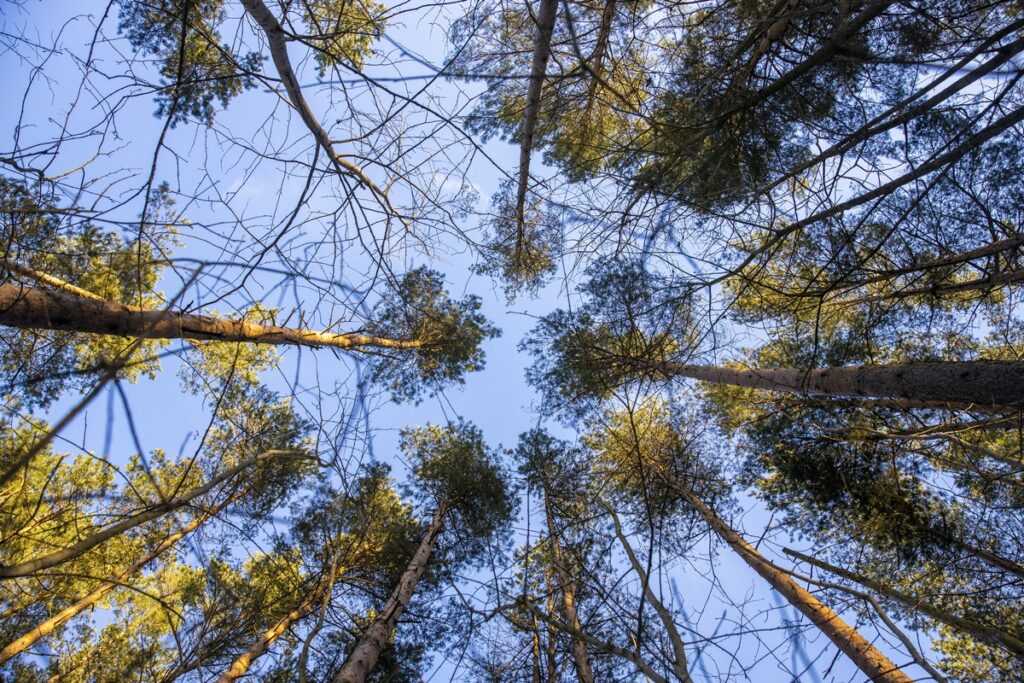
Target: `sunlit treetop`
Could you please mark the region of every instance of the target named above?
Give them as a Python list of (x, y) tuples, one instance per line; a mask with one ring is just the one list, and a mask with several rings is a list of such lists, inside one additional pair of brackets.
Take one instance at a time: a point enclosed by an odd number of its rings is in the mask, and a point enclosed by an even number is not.
[(672, 520), (673, 533), (686, 534), (689, 526), (704, 527), (672, 486), (681, 481), (706, 503), (721, 512), (729, 508), (729, 487), (723, 479), (713, 452), (701, 442), (702, 433), (697, 418), (684, 416), (663, 398), (651, 396), (616, 408), (609, 408), (591, 419), (582, 440), (601, 496), (614, 503), (618, 509), (630, 512), (641, 520)]
[[(79, 220), (61, 210), (57, 199), (25, 184), (0, 178), (0, 236), (5, 246), (5, 264), (0, 264), (0, 281), (37, 287), (36, 280), (15, 268), (19, 266), (75, 286), (103, 299), (130, 305), (161, 309), (166, 302), (156, 288), (162, 269), (160, 263), (164, 250), (173, 245), (178, 217), (166, 185), (153, 190), (147, 210), (149, 217), (144, 231), (132, 234), (105, 230), (86, 220)], [(156, 355), (167, 342), (152, 339), (138, 340), (119, 337), (44, 330), (9, 330), (0, 344), (0, 359), (10, 384), (0, 389), (4, 394), (14, 394), (27, 405), (47, 405), (69, 389), (89, 386), (93, 378), (112, 363), (118, 365), (117, 377), (133, 382), (144, 375), (153, 378), (160, 366)]]
[(401, 434), (401, 450), (412, 466), (412, 483), (409, 490), (425, 508), (435, 510), (439, 507), (446, 511), (446, 525), (451, 531), (450, 540), (444, 545), (451, 549), (451, 563), (472, 563), (485, 557), (488, 548), (493, 548), (495, 537), (507, 528), (517, 505), (507, 474), (502, 467), (498, 453), (487, 446), (479, 429), (465, 422), (443, 426), (429, 424), (425, 427), (404, 429)]
[(363, 577), (373, 577), (384, 585), (392, 584), (405, 568), (409, 557), (415, 549), (419, 527), (411, 505), (402, 501), (395, 489), (388, 466), (378, 463), (370, 466), (344, 490), (340, 492), (329, 486), (321, 486), (309, 500), (292, 503), (295, 520), (291, 533), (308, 563), (314, 560), (325, 568), (336, 562), (342, 565), (346, 574)]
[(312, 0), (301, 3), (305, 22), (311, 34), (303, 38), (315, 51), (314, 55), (321, 77), (334, 67), (341, 66), (361, 71), (367, 57), (371, 54), (373, 43), (384, 33), (387, 7), (372, 0)]
[(487, 238), (481, 251), (481, 260), (474, 268), (474, 272), (492, 277), (503, 283), (504, 294), (510, 304), (519, 294), (535, 295), (557, 269), (557, 259), (561, 250), (561, 233), (555, 212), (545, 209), (544, 202), (535, 196), (528, 196), (521, 222), (517, 213), (514, 184), (506, 181), (492, 199), (492, 214), (487, 229)]
[(600, 263), (589, 271), (591, 276), (581, 288), (582, 302), (571, 311), (559, 310), (544, 316), (521, 344), (521, 348), (534, 356), (534, 364), (528, 369), (527, 378), (544, 396), (546, 409), (566, 417), (585, 413), (623, 384), (659, 375), (643, 362), (687, 358), (699, 345), (699, 337), (692, 310), (693, 295), (686, 287), (654, 273), (638, 261), (623, 260)]

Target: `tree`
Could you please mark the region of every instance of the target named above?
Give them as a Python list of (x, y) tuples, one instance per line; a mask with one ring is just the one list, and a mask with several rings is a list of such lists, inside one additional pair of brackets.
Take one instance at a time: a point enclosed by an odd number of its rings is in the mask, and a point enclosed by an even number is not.
[[(360, 0), (121, 0), (38, 8), (19, 0), (4, 6), (0, 43), (8, 97), (0, 113), (0, 676), (29, 681), (361, 680), (400, 683), (429, 678), (541, 681), (857, 678), (1010, 681), (1020, 678), (1024, 576), (1021, 267), (1024, 14), (1018, 1), (945, 0), (620, 2), (470, 0), (421, 6)], [(520, 343), (538, 399), (526, 412), (508, 404), (514, 355), (486, 346), (523, 314), (535, 327)], [(488, 444), (471, 422), (495, 424), (493, 438), (521, 438), (512, 451)], [(476, 293), (501, 288), (513, 312)]]
[(481, 555), (491, 537), (507, 524), (513, 510), (507, 486), (493, 454), (488, 452), (479, 431), (470, 424), (432, 426), (403, 432), (402, 448), (415, 463), (413, 472), (421, 488), (419, 497), (436, 508), (415, 551), (386, 603), (349, 654), (334, 680), (340, 683), (362, 683), (374, 668), (383, 647), (390, 639), (432, 557), (446, 523), (451, 526), (460, 549), (456, 560), (469, 563)]

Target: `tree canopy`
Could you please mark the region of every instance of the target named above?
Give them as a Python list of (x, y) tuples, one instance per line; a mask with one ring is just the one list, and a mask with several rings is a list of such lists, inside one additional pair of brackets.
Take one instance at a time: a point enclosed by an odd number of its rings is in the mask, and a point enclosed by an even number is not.
[(369, 0), (124, 0), (50, 4), (12, 0), (0, 8), (0, 61), (7, 93), (0, 125), (0, 680), (160, 683), (214, 681), (393, 683), (436, 679), (532, 683), (626, 681), (1021, 681), (1024, 649), (1024, 5), (1018, 0), (676, 0), (392, 3)]

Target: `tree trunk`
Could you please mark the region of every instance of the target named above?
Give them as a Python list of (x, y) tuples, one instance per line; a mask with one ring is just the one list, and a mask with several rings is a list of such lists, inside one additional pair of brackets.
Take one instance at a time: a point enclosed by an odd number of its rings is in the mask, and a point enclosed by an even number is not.
[(183, 538), (244, 494), (240, 493), (233, 496), (219, 505), (204, 512), (178, 531), (164, 539), (158, 546), (124, 570), (55, 615), (47, 619), (0, 650), (0, 665), (34, 644), (88, 608), (93, 606), (110, 591), (124, 584), (126, 580), (169, 549)]
[(334, 585), (333, 575), (330, 580), (322, 581), (310, 591), (300, 605), (284, 616), (261, 636), (248, 650), (237, 657), (228, 669), (217, 679), (217, 683), (231, 683), (246, 675), (253, 662), (267, 652), (280, 636), (288, 630), (294, 623), (303, 618), (311, 612), (327, 590)]
[(783, 552), (795, 558), (862, 585), (888, 598), (903, 604), (907, 608), (921, 613), (937, 621), (969, 634), (980, 641), (1008, 649), (1019, 656), (1024, 656), (1024, 640), (1014, 635), (965, 618), (958, 617), (923, 600), (905, 594), (878, 581), (790, 549), (785, 548)]
[[(557, 683), (558, 677), (557, 654), (557, 631), (552, 623), (546, 621), (546, 632), (547, 636), (546, 647), (547, 683)], [(549, 614), (554, 613), (553, 584), (553, 578), (549, 570), (545, 572), (547, 597), (547, 602), (546, 607)]]
[(593, 683), (594, 678), (588, 655), (586, 643), (578, 636), (583, 630), (578, 617), (572, 585), (572, 579), (564, 564), (562, 551), (554, 525), (554, 520), (549, 501), (547, 489), (545, 487), (545, 511), (553, 560), (555, 565), (558, 586), (563, 598), (563, 612), (571, 634), (571, 650), (580, 683)]
[(631, 565), (641, 581), (645, 595), (658, 615), (664, 627), (673, 649), (673, 671), (677, 679), (685, 683), (692, 683), (692, 679), (689, 674), (684, 645), (671, 614), (661, 601), (654, 593), (650, 586), (649, 577), (637, 557), (623, 532), (618, 516), (610, 506), (604, 505), (605, 509), (610, 513), (613, 522), (616, 537), (623, 548)]
[(741, 558), (776, 590), (795, 608), (809, 619), (835, 644), (838, 649), (847, 655), (870, 680), (885, 683), (911, 683), (911, 679), (890, 660), (828, 607), (799, 585), (787, 574), (773, 565), (688, 488), (671, 475), (659, 472), (663, 479), (687, 501), (705, 520), (715, 533), (731, 547)]
[(267, 458), (292, 453), (288, 451), (270, 450), (246, 459), (234, 467), (213, 478), (207, 483), (169, 501), (155, 505), (142, 512), (138, 513), (119, 523), (110, 526), (61, 550), (55, 551), (36, 559), (9, 566), (0, 566), (0, 579), (10, 579), (29, 575), (35, 572), (62, 564), (78, 557), (111, 538), (183, 507), (255, 464)]
[(92, 299), (69, 292), (7, 284), (0, 284), (0, 325), (28, 329), (57, 330), (84, 333), (155, 339), (187, 339), (279, 345), (296, 345), (316, 348), (327, 347), (346, 349), (376, 348), (415, 349), (422, 345), (419, 341), (386, 339), (363, 334), (341, 334), (260, 324), (239, 320), (192, 314), (181, 311), (147, 309), (104, 300)]
[(368, 675), (374, 668), (381, 652), (390, 639), (399, 619), (411, 600), (418, 582), (424, 572), (433, 552), (438, 537), (442, 530), (447, 507), (442, 503), (432, 520), (406, 569), (387, 602), (355, 647), (334, 679), (334, 683), (364, 683)]
[(894, 301), (915, 296), (926, 296), (939, 297), (943, 295), (971, 291), (990, 290), (1016, 284), (1024, 281), (1024, 270), (1013, 270), (1004, 272), (987, 275), (969, 280), (936, 285), (898, 290), (885, 294), (871, 295), (857, 298), (834, 301), (836, 306), (849, 306), (870, 303)]
[(535, 131), (540, 112), (540, 102), (543, 83), (551, 48), (550, 44), (557, 13), (558, 0), (541, 0), (536, 18), (537, 30), (532, 58), (530, 78), (524, 109), (520, 147), (519, 171), (516, 208), (517, 240), (515, 253), (517, 261), (523, 250), (525, 237), (525, 206), (529, 180), (529, 172), (531, 153), (533, 148)]
[(740, 386), (763, 390), (817, 396), (872, 398), (910, 402), (937, 408), (1019, 410), (1024, 406), (1024, 362), (1012, 361), (978, 360), (974, 361), (933, 361), (875, 366), (846, 366), (810, 369), (790, 368), (737, 368), (722, 366), (705, 366), (659, 361), (638, 361), (643, 366), (670, 376), (682, 376), (712, 383)]

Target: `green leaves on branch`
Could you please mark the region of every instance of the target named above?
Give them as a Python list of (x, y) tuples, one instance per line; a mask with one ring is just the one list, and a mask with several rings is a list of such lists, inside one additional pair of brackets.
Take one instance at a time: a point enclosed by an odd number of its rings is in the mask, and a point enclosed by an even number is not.
[(168, 118), (172, 127), (193, 120), (211, 125), (215, 115), (215, 99), (225, 108), (232, 98), (256, 84), (255, 77), (261, 67), (262, 59), (259, 53), (236, 54), (230, 44), (224, 42), (218, 30), (227, 18), (223, 0), (118, 0), (120, 15), (119, 28), (135, 49), (156, 58), (162, 85), (156, 96), (158, 106), (156, 116)]
[(413, 350), (389, 354), (379, 361), (374, 376), (390, 389), (397, 400), (415, 401), (426, 395), (431, 395), (452, 384), (462, 384), (466, 373), (481, 370), (484, 365), (484, 354), (480, 347), (481, 342), (501, 334), (478, 311), (481, 304), (479, 297), (469, 295), (458, 301), (449, 298), (444, 289), (441, 274), (422, 267), (409, 272), (383, 295), (373, 314), (373, 320), (368, 327), (369, 334), (395, 339), (409, 340), (415, 343)]

